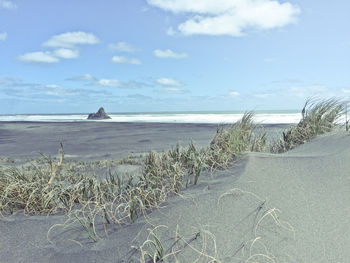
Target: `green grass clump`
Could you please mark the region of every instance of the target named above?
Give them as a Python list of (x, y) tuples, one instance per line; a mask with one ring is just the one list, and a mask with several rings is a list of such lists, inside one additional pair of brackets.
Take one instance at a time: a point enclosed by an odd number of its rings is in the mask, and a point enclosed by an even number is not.
[(283, 133), (283, 137), (271, 145), (271, 152), (278, 153), (285, 152), (294, 148), (314, 138), (318, 135), (323, 134), (332, 130), (337, 124), (338, 119), (342, 116), (345, 107), (344, 103), (338, 100), (334, 99), (328, 99), (328, 100), (312, 102), (309, 99), (306, 103), (302, 111), (302, 118), (296, 126), (292, 127)]
[(248, 112), (243, 115), (242, 119), (237, 122), (233, 124), (227, 129), (219, 128), (213, 140), (211, 141), (208, 153), (208, 166), (212, 168), (226, 168), (230, 162), (231, 162), (241, 155), (244, 152), (249, 150), (252, 151), (262, 151), (266, 144), (266, 133), (256, 133), (257, 127), (253, 122), (253, 112)]
[(173, 192), (177, 193), (182, 187), (186, 187), (190, 184), (196, 184), (203, 168), (206, 166), (207, 156), (207, 150), (204, 148), (199, 148), (195, 146), (193, 142), (186, 148), (182, 148), (178, 145), (173, 149), (162, 154), (151, 152), (146, 158), (143, 166), (142, 175), (142, 180), (149, 184), (149, 182), (157, 183), (162, 185), (166, 185)]

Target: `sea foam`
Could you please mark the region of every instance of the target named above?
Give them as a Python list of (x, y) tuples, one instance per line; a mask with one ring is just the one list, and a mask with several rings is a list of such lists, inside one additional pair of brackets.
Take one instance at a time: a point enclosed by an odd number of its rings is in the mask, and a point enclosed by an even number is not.
[[(243, 113), (125, 113), (121, 114), (108, 114), (112, 119), (104, 120), (98, 120), (98, 122), (150, 122), (173, 123), (233, 123), (240, 119), (243, 115)], [(74, 114), (30, 115), (26, 115), (0, 115), (0, 121), (16, 121), (21, 122), (25, 121), (30, 122), (89, 122), (94, 120), (87, 120), (87, 114)], [(301, 114), (296, 112), (288, 113), (257, 113), (253, 116), (256, 123), (267, 124), (281, 124), (298, 123), (301, 117)]]

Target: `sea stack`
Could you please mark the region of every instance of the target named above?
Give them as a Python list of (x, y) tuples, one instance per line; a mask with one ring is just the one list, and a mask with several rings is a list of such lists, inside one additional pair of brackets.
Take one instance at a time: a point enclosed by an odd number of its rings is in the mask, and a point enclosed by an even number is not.
[(106, 114), (103, 107), (100, 107), (97, 113), (93, 113), (89, 114), (87, 119), (98, 120), (107, 119), (111, 119), (111, 117)]

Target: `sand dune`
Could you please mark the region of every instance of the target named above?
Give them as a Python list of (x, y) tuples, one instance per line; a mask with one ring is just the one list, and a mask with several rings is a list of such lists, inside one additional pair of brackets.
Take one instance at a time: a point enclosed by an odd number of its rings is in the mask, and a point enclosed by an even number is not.
[[(208, 262), (212, 257), (222, 262), (240, 262), (250, 258), (256, 262), (270, 262), (267, 257), (274, 259), (278, 262), (348, 262), (350, 255), (349, 224), (350, 220), (349, 195), (350, 179), (348, 172), (350, 167), (349, 161), (350, 153), (348, 148), (350, 138), (346, 133), (318, 138), (311, 142), (285, 154), (277, 155), (258, 153), (249, 153), (241, 160), (239, 165), (210, 180), (201, 183), (198, 188), (187, 191), (183, 197), (178, 197), (169, 202), (168, 207), (154, 213), (151, 222), (155, 225), (165, 225), (157, 231), (163, 240), (169, 240), (164, 247), (170, 247), (174, 240), (168, 238), (175, 235), (176, 229), (189, 240), (194, 237), (194, 233), (201, 233), (200, 237), (190, 243), (198, 250), (211, 256), (204, 257), (188, 246), (177, 255), (179, 262)], [(214, 237), (216, 242), (217, 251), (215, 254)], [(256, 242), (252, 246), (252, 240), (257, 238)]]
[[(227, 170), (215, 172), (212, 176), (208, 174), (201, 177), (199, 185), (187, 189), (178, 196), (173, 196), (158, 210), (152, 212), (145, 218), (138, 218), (134, 224), (126, 226), (99, 227), (99, 242), (91, 242), (78, 231), (56, 227), (47, 234), (51, 226), (65, 221), (64, 215), (26, 217), (20, 214), (0, 219), (0, 262), (140, 262), (140, 251), (153, 253), (153, 246), (143, 242), (148, 239), (154, 242), (156, 235), (162, 245), (164, 254), (169, 262), (226, 262), (324, 262), (348, 262), (350, 257), (350, 231), (348, 225), (350, 221), (350, 177), (348, 172), (350, 167), (350, 135), (343, 133), (337, 133), (316, 138), (312, 141), (284, 154), (248, 153)], [(152, 262), (145, 256), (145, 262)]]

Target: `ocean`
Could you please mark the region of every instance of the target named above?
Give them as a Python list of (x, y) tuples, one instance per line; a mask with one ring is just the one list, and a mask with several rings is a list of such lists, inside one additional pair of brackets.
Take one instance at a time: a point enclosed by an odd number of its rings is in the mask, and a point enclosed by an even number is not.
[[(149, 122), (174, 123), (210, 123), (227, 124), (235, 122), (243, 116), (244, 112), (168, 112), (146, 113), (107, 113), (113, 119), (103, 120), (97, 120), (100, 122)], [(0, 115), (0, 121), (33, 122), (83, 122), (94, 121), (92, 120), (87, 120), (88, 113), (80, 113), (78, 114), (20, 114)], [(262, 124), (285, 124), (298, 123), (301, 117), (300, 111), (256, 111), (254, 117), (254, 122)]]

